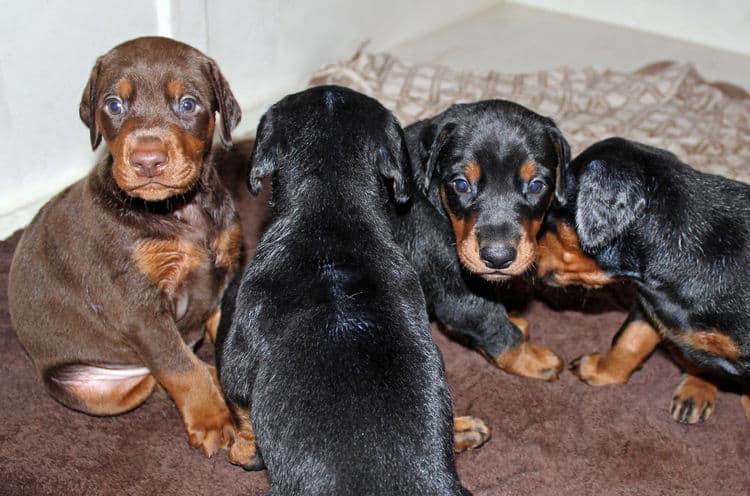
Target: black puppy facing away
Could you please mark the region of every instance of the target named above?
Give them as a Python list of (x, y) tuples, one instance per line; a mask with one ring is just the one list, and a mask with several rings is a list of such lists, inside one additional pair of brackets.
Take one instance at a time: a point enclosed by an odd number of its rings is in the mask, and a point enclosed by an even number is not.
[(418, 278), (393, 238), (386, 212), (388, 184), (392, 182), (396, 200), (403, 202), (410, 196), (410, 167), (402, 130), (394, 116), (373, 99), (341, 87), (322, 86), (291, 95), (272, 106), (260, 122), (249, 177), (251, 192), (258, 193), (263, 177), (272, 176), (273, 219), (243, 277), (238, 291), (232, 324), (226, 332), (221, 328), (216, 342), (220, 382), (241, 429), (229, 455), (232, 462), (257, 468), (254, 440), (270, 475), (272, 495), (469, 495), (460, 485), (454, 465), (451, 399), (444, 375), (442, 358), (432, 339)]
[(576, 284), (598, 286), (625, 279), (633, 281), (637, 289), (637, 303), (615, 337), (610, 352), (585, 355), (574, 362), (572, 371), (585, 383), (600, 385), (624, 383), (662, 341), (688, 373), (671, 400), (673, 419), (683, 423), (703, 422), (714, 410), (717, 378), (735, 380), (747, 389), (741, 401), (750, 420), (750, 307), (750, 185), (694, 170), (669, 152), (619, 138), (611, 138), (592, 145), (571, 162), (565, 174), (561, 198), (549, 212), (540, 244), (539, 274), (552, 285)]
[(500, 100), (489, 100), (469, 104), (455, 105), (433, 118), (415, 123), (405, 130), (418, 190), (408, 208), (401, 208), (392, 218), (397, 239), (418, 272), (431, 316), (441, 323), (447, 332), (479, 350), (497, 367), (516, 375), (554, 381), (564, 364), (554, 353), (540, 346), (529, 343), (526, 319), (509, 316), (504, 306), (497, 300), (496, 289), (491, 283), (523, 274), (532, 267), (536, 257), (536, 235), (555, 191), (556, 173), (569, 159), (568, 145), (554, 122), (512, 102)]

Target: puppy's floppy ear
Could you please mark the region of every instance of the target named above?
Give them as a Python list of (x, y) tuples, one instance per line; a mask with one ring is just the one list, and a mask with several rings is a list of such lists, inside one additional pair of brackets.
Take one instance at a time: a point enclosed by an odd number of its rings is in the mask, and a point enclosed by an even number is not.
[(253, 196), (257, 196), (262, 188), (262, 179), (270, 176), (277, 170), (277, 161), (279, 160), (280, 148), (278, 142), (279, 137), (273, 132), (273, 127), (271, 113), (271, 109), (262, 116), (257, 129), (255, 145), (250, 161), (250, 168), (248, 173), (247, 182), (248, 188)]
[(239, 105), (232, 93), (228, 83), (219, 69), (215, 61), (209, 58), (209, 70), (211, 85), (215, 98), (218, 104), (218, 110), (221, 116), (220, 137), (222, 142), (225, 147), (230, 147), (232, 143), (231, 136), (231, 131), (236, 128), (241, 118), (241, 110)]
[(576, 226), (581, 246), (586, 250), (593, 250), (602, 247), (624, 233), (643, 213), (646, 203), (643, 185), (640, 178), (625, 170), (617, 168), (602, 161), (594, 160), (585, 165), (584, 171), (579, 178), (576, 211)]
[(566, 197), (567, 175), (569, 165), (571, 158), (571, 154), (569, 144), (558, 127), (554, 126), (548, 128), (548, 134), (553, 144), (557, 158), (555, 189), (555, 200), (558, 205), (563, 206), (567, 203)]
[(407, 202), (411, 196), (413, 191), (413, 183), (414, 179), (404, 132), (395, 116), (391, 116), (391, 121), (387, 127), (386, 132), (388, 140), (388, 145), (379, 147), (377, 155), (377, 162), (380, 174), (386, 178), (393, 180), (394, 196), (397, 202), (402, 204)]
[(408, 138), (412, 151), (411, 156), (413, 161), (414, 175), (417, 185), (423, 193), (426, 193), (435, 171), (438, 158), (443, 147), (456, 128), (456, 124), (448, 121), (424, 120), (410, 126)]
[(79, 115), (84, 124), (89, 128), (90, 134), (90, 141), (92, 150), (96, 150), (100, 143), (102, 138), (96, 120), (97, 103), (96, 98), (97, 92), (97, 88), (96, 84), (101, 64), (101, 58), (98, 58), (91, 72), (90, 77), (84, 89), (79, 107)]

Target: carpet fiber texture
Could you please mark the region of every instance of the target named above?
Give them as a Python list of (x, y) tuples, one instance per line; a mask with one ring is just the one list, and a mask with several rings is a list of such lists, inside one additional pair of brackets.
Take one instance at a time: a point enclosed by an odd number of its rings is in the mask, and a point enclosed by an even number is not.
[[(514, 377), (497, 370), (475, 352), (433, 332), (443, 353), (457, 413), (479, 416), (492, 426), (494, 436), (482, 449), (458, 455), (457, 465), (462, 482), (476, 495), (672, 495), (749, 494), (750, 429), (736, 393), (720, 391), (714, 415), (702, 426), (677, 425), (669, 415), (670, 400), (682, 372), (659, 350), (626, 385), (597, 388), (584, 385), (566, 370), (557, 383), (547, 383)], [(577, 151), (595, 139), (617, 134), (671, 148), (697, 167), (747, 180), (750, 176), (750, 97), (733, 87), (707, 84), (689, 66), (661, 64), (630, 75), (594, 70), (577, 72), (564, 70), (528, 75), (470, 74), (432, 66), (409, 66), (384, 55), (361, 54), (350, 62), (325, 68), (312, 82), (339, 82), (370, 93), (398, 112), (403, 124), (438, 111), (453, 101), (493, 97), (512, 98), (556, 119)], [(19, 233), (0, 244), (0, 495), (256, 495), (268, 488), (265, 472), (249, 473), (229, 464), (223, 452), (209, 459), (190, 447), (177, 411), (167, 394), (158, 391), (142, 406), (122, 416), (98, 418), (68, 410), (48, 397), (10, 326), (7, 304), (7, 273)], [(554, 350), (568, 363), (583, 353), (606, 350), (632, 299), (631, 289), (623, 285), (605, 291), (555, 290), (516, 284), (499, 289), (517, 304), (531, 323), (531, 340)], [(267, 198), (251, 199), (243, 183), (251, 143), (242, 143), (228, 154), (221, 171), (241, 211), (247, 249), (252, 251), (267, 217)], [(204, 343), (198, 355), (212, 362), (213, 346)], [(687, 120), (674, 125), (656, 123), (665, 119)], [(636, 88), (641, 96), (624, 106)]]

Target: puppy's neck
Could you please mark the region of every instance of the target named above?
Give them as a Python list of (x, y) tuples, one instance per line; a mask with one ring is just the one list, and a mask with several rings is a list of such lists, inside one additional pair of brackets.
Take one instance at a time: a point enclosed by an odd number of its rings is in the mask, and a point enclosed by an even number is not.
[(332, 181), (324, 177), (310, 177), (301, 182), (296, 182), (279, 174), (274, 179), (272, 189), (273, 216), (304, 216), (312, 219), (335, 218), (337, 222), (342, 222), (351, 217), (358, 219), (377, 215), (385, 217), (387, 192), (384, 188), (379, 186), (377, 176), (369, 177), (349, 178), (343, 181)]

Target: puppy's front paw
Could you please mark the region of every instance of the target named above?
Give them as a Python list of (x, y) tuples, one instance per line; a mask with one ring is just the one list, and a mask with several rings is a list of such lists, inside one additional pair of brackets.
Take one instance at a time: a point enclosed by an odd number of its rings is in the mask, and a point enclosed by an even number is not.
[(678, 387), (675, 391), (671, 405), (671, 416), (677, 422), (685, 424), (691, 424), (702, 423), (710, 417), (714, 410), (715, 406), (715, 401), (717, 388), (712, 384), (705, 381), (695, 376), (688, 375)]
[(234, 428), (229, 411), (222, 401), (218, 403), (200, 405), (199, 411), (193, 411), (190, 420), (186, 419), (186, 428), (188, 433), (190, 446), (194, 448), (200, 447), (206, 456), (210, 457), (221, 449), (228, 449), (230, 442), (235, 437)]
[(195, 365), (186, 373), (160, 372), (160, 380), (172, 397), (182, 417), (189, 439), (190, 446), (202, 449), (205, 455), (209, 457), (220, 449), (227, 449), (234, 436), (234, 425), (228, 408), (223, 397), (214, 368), (207, 365), (191, 354), (191, 359)]
[(482, 420), (471, 416), (454, 417), (454, 452), (460, 453), (468, 449), (476, 449), (480, 447), (490, 439), (491, 435), (491, 430)]
[(263, 460), (258, 451), (253, 435), (240, 431), (233, 443), (229, 451), (228, 459), (230, 463), (240, 466), (246, 470), (251, 471), (261, 470), (265, 468)]
[(583, 382), (590, 385), (599, 386), (614, 384), (623, 384), (627, 382), (629, 374), (609, 366), (605, 355), (597, 353), (580, 356), (572, 362), (570, 368), (571, 372)]
[(494, 358), (494, 362), (499, 368), (513, 374), (525, 377), (540, 379), (548, 381), (554, 381), (559, 378), (559, 374), (563, 368), (563, 361), (549, 349), (537, 345), (524, 342), (518, 346), (507, 352)]

